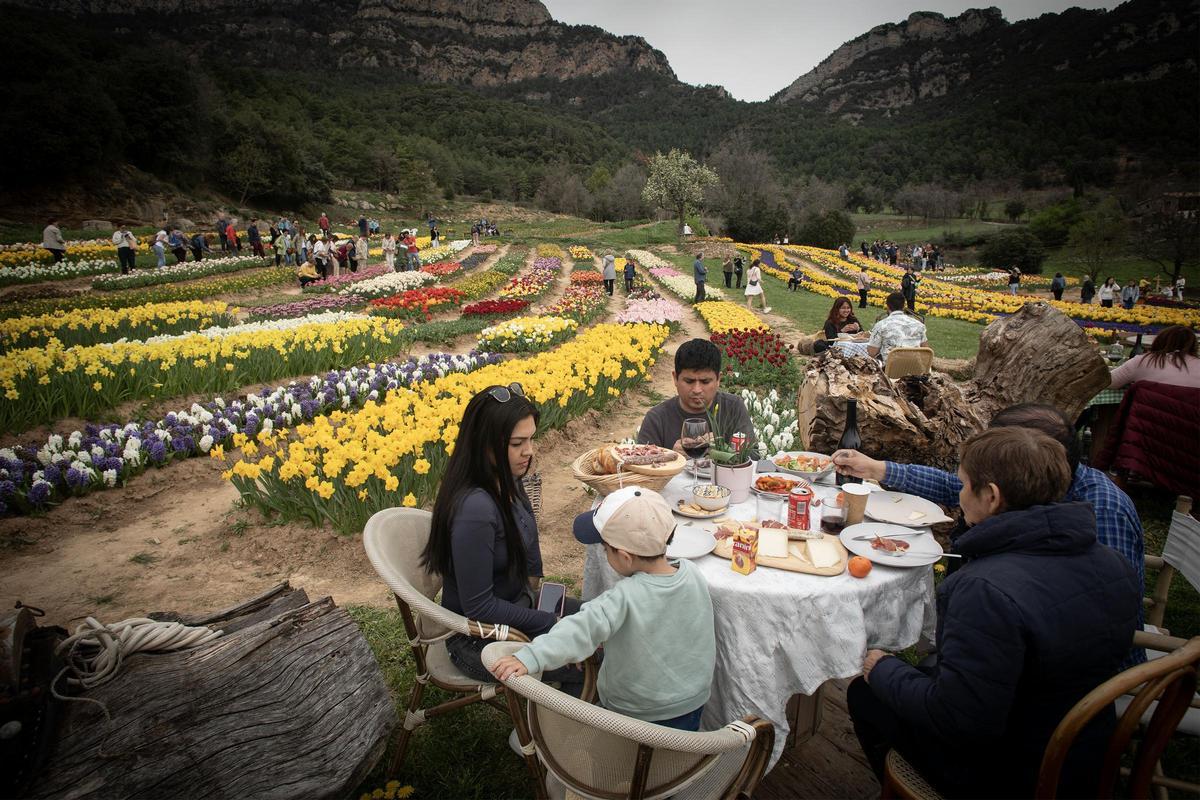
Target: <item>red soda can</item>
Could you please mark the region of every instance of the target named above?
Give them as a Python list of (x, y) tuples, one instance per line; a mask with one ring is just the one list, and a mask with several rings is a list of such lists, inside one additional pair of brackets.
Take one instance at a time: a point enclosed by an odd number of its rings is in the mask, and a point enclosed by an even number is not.
[(788, 526), (793, 529), (806, 530), (810, 528), (810, 521), (811, 504), (814, 494), (809, 486), (801, 484), (794, 487), (788, 495)]
[(745, 446), (747, 442), (747, 435), (738, 431), (730, 436), (730, 445), (734, 448), (734, 452), (740, 452)]

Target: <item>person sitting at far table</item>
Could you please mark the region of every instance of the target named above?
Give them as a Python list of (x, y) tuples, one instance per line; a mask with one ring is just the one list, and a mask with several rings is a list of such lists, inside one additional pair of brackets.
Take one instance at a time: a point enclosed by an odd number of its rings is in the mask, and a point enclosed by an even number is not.
[(717, 417), (720, 429), (728, 435), (738, 431), (747, 435), (747, 448), (752, 452), (758, 450), (753, 423), (745, 404), (739, 396), (719, 390), (722, 358), (720, 349), (709, 340), (696, 338), (683, 343), (675, 353), (673, 375), (677, 396), (661, 402), (647, 412), (641, 424), (637, 437), (639, 444), (652, 444), (684, 453), (680, 442), (684, 419), (705, 418), (711, 413)]
[(584, 604), (578, 613), (561, 619), (550, 631), (494, 665), (491, 672), (500, 680), (582, 661), (604, 645), (604, 658), (596, 682), (602, 706), (613, 711), (663, 726), (697, 732), (704, 706), (709, 698), (716, 658), (713, 611), (706, 580), (687, 558), (674, 563), (667, 561), (666, 550), (676, 527), (670, 506), (659, 493), (639, 487), (625, 487), (607, 496), (596, 509), (578, 516), (574, 524), (574, 537), (583, 544), (603, 544), (608, 563), (623, 578), (614, 587)]
[[(1002, 410), (989, 422), (989, 428), (1017, 427), (1041, 431), (1063, 445), (1072, 477), (1061, 500), (1090, 504), (1096, 519), (1097, 540), (1122, 555), (1135, 571), (1139, 593), (1144, 585), (1144, 536), (1140, 519), (1131, 499), (1102, 472), (1080, 463), (1079, 445), (1074, 426), (1056, 407), (1040, 404), (1018, 404)], [(940, 505), (951, 508), (958, 504), (962, 488), (960, 476), (929, 466), (875, 460), (855, 450), (838, 450), (832, 455), (837, 472), (868, 480), (874, 480), (891, 489), (917, 495)], [(1146, 660), (1141, 648), (1130, 651), (1125, 666), (1132, 666)], [(957, 551), (955, 534), (951, 534), (951, 549)]]
[(1197, 337), (1193, 331), (1181, 324), (1165, 328), (1155, 336), (1148, 352), (1132, 357), (1113, 371), (1111, 377), (1111, 388), (1124, 387), (1136, 381), (1147, 381), (1191, 388), (1200, 388), (1200, 358), (1197, 351)]
[[(1072, 481), (1067, 455), (1061, 443), (1038, 431), (1013, 427), (988, 429), (964, 443), (958, 473), (961, 506), (968, 527), (955, 544), (965, 563), (937, 587), (937, 665), (925, 670), (877, 649), (867, 649), (860, 676), (847, 687), (847, 706), (863, 751), (881, 779), (888, 750), (895, 748), (939, 791), (950, 797), (1032, 797), (1040, 764), (1051, 735), (1066, 713), (1089, 692), (1118, 672), (1136, 627), (1142, 597), (1134, 571), (1118, 554), (1096, 542), (1096, 515), (1086, 502), (1058, 502)], [(1097, 776), (1117, 719), (1111, 705), (1080, 733), (1066, 760), (1059, 787), (1059, 797), (1095, 797)]]
[(897, 347), (928, 347), (926, 328), (924, 323), (914, 315), (905, 311), (905, 296), (899, 292), (893, 292), (886, 297), (885, 304), (889, 314), (873, 326), (867, 346), (867, 355), (878, 358), (885, 363), (891, 350)]

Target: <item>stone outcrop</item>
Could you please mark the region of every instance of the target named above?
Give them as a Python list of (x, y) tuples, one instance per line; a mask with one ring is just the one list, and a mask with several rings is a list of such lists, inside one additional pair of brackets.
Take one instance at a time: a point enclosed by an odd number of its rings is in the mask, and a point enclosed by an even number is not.
[(4, 0), (8, 3), (86, 17), (90, 23), (118, 33), (135, 25), (180, 44), (188, 53), (206, 58), (225, 58), (248, 65), (300, 68), (317, 64), (347, 70), (381, 70), (426, 82), (494, 86), (540, 78), (566, 79), (597, 76), (625, 70), (647, 71), (675, 78), (666, 57), (639, 36), (615, 36), (595, 27), (566, 25), (555, 21), (540, 1), (524, 0)]

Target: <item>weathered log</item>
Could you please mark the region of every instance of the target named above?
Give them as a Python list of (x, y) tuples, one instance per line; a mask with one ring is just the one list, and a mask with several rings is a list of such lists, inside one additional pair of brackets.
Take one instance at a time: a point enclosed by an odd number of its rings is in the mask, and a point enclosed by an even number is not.
[(206, 645), (178, 652), (133, 655), (115, 680), (85, 694), (109, 708), (111, 724), (93, 703), (71, 703), (53, 756), (27, 795), (36, 798), (138, 798), (175, 796), (197, 798), (343, 798), (353, 791), (381, 756), (398, 719), (375, 658), (354, 621), (328, 597), (309, 604), (302, 591), (292, 591), (285, 584), (206, 623), (231, 632)]
[(846, 356), (835, 348), (810, 362), (799, 395), (799, 433), (804, 448), (826, 453), (834, 451), (845, 424), (846, 398), (858, 398), (858, 422), (865, 450), (874, 457), (904, 463), (920, 463), (952, 470), (957, 464), (961, 443), (984, 427), (996, 412), (1023, 401), (1054, 405), (1074, 420), (1090, 398), (1109, 383), (1109, 372), (1090, 340), (1072, 320), (1043, 302), (1028, 303), (1012, 316), (994, 321), (983, 332), (972, 379), (962, 384), (939, 372), (892, 381), (886, 377), (876, 359)]

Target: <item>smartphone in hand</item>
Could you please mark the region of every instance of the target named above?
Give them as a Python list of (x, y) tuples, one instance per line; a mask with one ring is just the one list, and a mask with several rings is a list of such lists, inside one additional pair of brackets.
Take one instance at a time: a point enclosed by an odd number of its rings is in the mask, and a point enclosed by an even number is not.
[(552, 582), (543, 582), (538, 596), (537, 609), (555, 614), (555, 616), (561, 618), (565, 606), (566, 588), (565, 584)]

